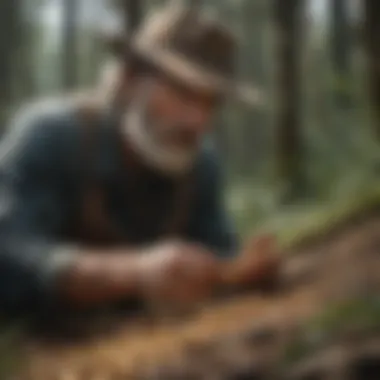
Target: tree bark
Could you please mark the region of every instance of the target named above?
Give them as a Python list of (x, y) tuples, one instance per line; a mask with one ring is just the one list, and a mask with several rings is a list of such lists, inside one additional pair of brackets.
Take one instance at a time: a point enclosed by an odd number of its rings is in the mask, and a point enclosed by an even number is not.
[[(270, 10), (267, 5), (266, 0), (257, 0), (243, 2), (241, 18), (243, 26), (243, 37), (248, 40), (247, 49), (243, 50), (242, 67), (243, 77), (247, 78), (261, 88), (268, 88), (268, 73), (265, 58), (266, 30), (265, 26), (270, 18), (268, 14)], [(252, 170), (257, 168), (255, 163), (265, 161), (265, 151), (267, 148), (268, 126), (268, 121), (265, 116), (265, 109), (259, 108), (248, 108), (240, 111), (244, 116), (243, 129), (241, 137), (241, 144), (242, 150), (241, 165), (247, 174), (252, 173)]]
[(351, 30), (348, 11), (348, 5), (347, 0), (331, 0), (331, 18), (330, 22), (331, 26), (331, 52), (333, 71), (333, 88), (334, 96), (338, 106), (342, 107), (346, 107), (350, 105), (350, 89), (351, 57), (351, 51), (350, 47), (351, 35)]
[(301, 69), (300, 50), (302, 42), (301, 36), (303, 31), (301, 30), (304, 0), (275, 0), (275, 11), (277, 54), (276, 61), (278, 62), (277, 75), (278, 96), (277, 133), (277, 162), (279, 178), (285, 186), (287, 197), (293, 197), (300, 189), (303, 177), (302, 175), (301, 122), (301, 90), (300, 75)]
[(368, 63), (368, 85), (371, 105), (375, 122), (375, 131), (378, 139), (380, 140), (380, 63), (380, 0), (363, 0), (364, 8), (364, 43), (366, 48)]
[(142, 5), (141, 1), (137, 0), (121, 0), (121, 7), (123, 12), (125, 29), (128, 35), (132, 34), (138, 26), (141, 21), (142, 17)]
[(188, 0), (187, 4), (188, 2), (188, 6), (189, 5), (193, 7), (200, 7), (202, 4), (202, 0)]
[(77, 28), (78, 24), (77, 19), (78, 12), (77, 5), (77, 0), (64, 0), (63, 3), (63, 52), (63, 87), (66, 89), (72, 89), (77, 84), (78, 70), (78, 62), (77, 39)]
[(16, 55), (20, 47), (21, 13), (21, 5), (19, 0), (2, 0), (0, 3), (0, 58), (0, 80), (1, 84), (0, 101), (0, 122), (2, 127), (10, 111), (10, 108), (15, 100), (14, 83), (14, 77), (15, 73), (14, 66)]

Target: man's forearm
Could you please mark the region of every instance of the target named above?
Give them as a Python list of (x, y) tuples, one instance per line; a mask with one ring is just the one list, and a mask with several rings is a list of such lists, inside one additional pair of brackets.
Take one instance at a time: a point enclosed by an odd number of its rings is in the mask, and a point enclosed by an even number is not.
[(88, 307), (136, 296), (140, 293), (140, 280), (142, 276), (141, 252), (125, 249), (120, 249), (111, 251), (90, 250), (75, 246), (45, 243), (39, 239), (8, 238), (0, 240), (3, 248), (0, 252), (0, 307), (5, 310), (14, 311), (45, 308), (46, 306), (64, 304), (70, 307)]
[(119, 300), (123, 298), (135, 296), (139, 294), (140, 288), (141, 268), (140, 263), (140, 255), (135, 252), (117, 250), (106, 252), (95, 251), (89, 251), (79, 252), (76, 258), (58, 276), (56, 284), (59, 296), (71, 305), (78, 307), (85, 307)]

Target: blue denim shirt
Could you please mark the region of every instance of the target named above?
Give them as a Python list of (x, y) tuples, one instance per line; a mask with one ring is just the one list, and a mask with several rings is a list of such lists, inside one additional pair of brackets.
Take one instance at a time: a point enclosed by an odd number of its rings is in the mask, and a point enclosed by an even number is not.
[[(62, 231), (64, 226), (78, 207), (77, 185), (82, 180), (81, 164), (83, 149), (83, 128), (71, 105), (58, 101), (48, 105), (43, 104), (29, 107), (14, 118), (0, 145), (0, 310), (11, 309), (27, 309), (50, 302), (57, 298), (55, 283), (57, 278), (80, 252), (80, 241), (66, 241)], [(197, 195), (186, 233), (186, 239), (203, 243), (222, 256), (232, 255), (236, 248), (236, 240), (223, 205), (222, 194), (222, 180), (219, 162), (212, 149), (208, 146), (203, 149), (199, 159), (196, 178)], [(102, 118), (96, 156), (96, 173), (102, 181), (109, 183), (108, 200), (110, 205), (116, 205), (119, 220), (127, 230), (134, 222), (126, 206), (120, 203), (120, 193), (116, 185), (121, 176), (128, 181), (128, 174), (122, 163), (122, 158), (114, 131), (112, 119), (107, 115)], [(153, 188), (150, 194), (146, 196), (154, 196)]]

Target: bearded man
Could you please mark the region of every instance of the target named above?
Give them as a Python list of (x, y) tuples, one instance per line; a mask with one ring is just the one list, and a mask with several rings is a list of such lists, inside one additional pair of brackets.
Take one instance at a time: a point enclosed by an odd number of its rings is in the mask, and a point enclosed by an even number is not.
[(248, 100), (249, 91), (244, 91), (234, 81), (235, 40), (224, 26), (193, 9), (170, 6), (149, 17), (131, 39), (112, 39), (118, 65), (101, 101), (93, 104), (63, 99), (30, 108), (17, 117), (2, 141), (0, 168), (0, 297), (1, 309), (22, 312), (55, 308), (84, 309), (101, 307), (137, 298), (178, 302), (198, 300), (210, 293), (220, 275), (220, 260), (231, 257), (238, 251), (238, 244), (222, 201), (222, 182), (220, 164), (206, 137), (211, 132), (213, 115), (228, 96), (235, 96)]

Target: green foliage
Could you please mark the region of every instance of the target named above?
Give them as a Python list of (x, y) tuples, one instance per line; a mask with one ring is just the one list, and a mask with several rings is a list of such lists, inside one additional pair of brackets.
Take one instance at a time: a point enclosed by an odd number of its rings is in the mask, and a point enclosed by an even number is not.
[(353, 84), (351, 78), (344, 75), (339, 75), (339, 73), (333, 76), (332, 81), (332, 91), (335, 93), (342, 95), (346, 95), (350, 96), (352, 93), (352, 88)]
[(361, 183), (353, 182), (357, 185), (349, 188), (347, 184), (344, 192), (333, 193), (323, 201), (316, 201), (284, 207), (278, 204), (276, 193), (265, 188), (254, 190), (254, 185), (244, 187), (240, 190), (230, 191), (229, 205), (238, 227), (240, 234), (244, 237), (254, 232), (258, 234), (266, 232), (271, 232), (277, 235), (281, 244), (287, 247), (299, 244), (303, 241), (322, 237), (332, 229), (344, 223), (349, 219), (380, 205), (380, 182), (374, 180)]
[(359, 334), (363, 336), (380, 332), (380, 296), (369, 296), (371, 297), (350, 300), (340, 304), (327, 306), (321, 313), (310, 320), (304, 323), (298, 335), (289, 345), (286, 349), (284, 355), (284, 364), (289, 365), (307, 357), (331, 343), (340, 339)]

